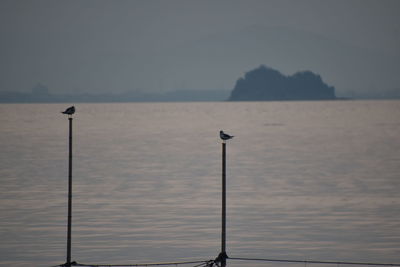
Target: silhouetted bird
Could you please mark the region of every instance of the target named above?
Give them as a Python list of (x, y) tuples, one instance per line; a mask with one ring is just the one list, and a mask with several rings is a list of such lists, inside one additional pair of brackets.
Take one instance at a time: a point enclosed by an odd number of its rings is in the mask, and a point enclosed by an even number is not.
[(235, 137), (228, 134), (224, 133), (221, 129), (220, 134), (220, 138), (225, 141), (226, 140), (233, 139), (231, 138)]
[(68, 108), (64, 111), (62, 112), (61, 113), (69, 115), (71, 115), (75, 113), (75, 108), (76, 107), (72, 106)]

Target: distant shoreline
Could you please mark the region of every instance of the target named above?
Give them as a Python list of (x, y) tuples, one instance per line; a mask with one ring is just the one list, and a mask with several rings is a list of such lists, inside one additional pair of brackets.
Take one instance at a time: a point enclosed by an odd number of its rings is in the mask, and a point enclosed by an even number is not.
[(180, 100), (156, 101), (158, 100), (146, 101), (134, 101), (130, 100), (120, 101), (110, 101), (106, 100), (102, 101), (88, 101), (80, 100), (58, 101), (2, 101), (0, 98), (0, 104), (55, 104), (72, 103), (93, 104), (100, 103), (98, 104), (105, 103), (207, 103), (205, 102), (214, 103), (242, 103), (271, 102), (269, 103), (276, 102), (325, 102), (348, 101), (396, 101), (400, 100), (400, 98), (351, 98), (339, 97), (335, 99), (308, 100), (256, 100), (240, 101), (218, 100), (190, 100), (184, 101)]
[(87, 102), (88, 103), (123, 102), (202, 102), (209, 102), (224, 101), (228, 99), (230, 91), (225, 90), (178, 90), (162, 93), (127, 92), (118, 94), (87, 94), (65, 95), (58, 95), (49, 93), (37, 94), (33, 93), (9, 92), (0, 92), (0, 103), (72, 103), (70, 102), (79, 103)]
[(0, 92), (0, 103), (3, 104), (9, 103), (13, 104), (34, 103), (138, 103), (142, 102), (147, 103), (155, 103), (159, 102), (163, 103), (170, 102), (283, 102), (306, 101), (335, 101), (368, 100), (399, 100), (400, 97), (344, 97), (337, 97), (333, 99), (296, 99), (268, 100), (255, 99), (253, 100), (229, 100), (230, 91), (226, 90), (178, 90), (164, 93), (143, 93), (131, 92), (119, 94), (96, 94), (58, 95), (50, 93), (39, 95), (28, 92)]

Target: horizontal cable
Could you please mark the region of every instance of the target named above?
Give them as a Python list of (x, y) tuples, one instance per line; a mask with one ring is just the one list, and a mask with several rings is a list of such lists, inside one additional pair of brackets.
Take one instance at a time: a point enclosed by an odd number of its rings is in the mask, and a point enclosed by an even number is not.
[(400, 264), (382, 263), (361, 262), (354, 262), (334, 261), (328, 261), (298, 260), (277, 259), (256, 258), (246, 258), (232, 257), (227, 258), (230, 260), (256, 261), (277, 262), (295, 263), (316, 264), (324, 264), (349, 265), (380, 266), (400, 266)]
[[(88, 264), (72, 263), (71, 266), (78, 266), (97, 267), (119, 267), (146, 266), (159, 266), (178, 265), (193, 264), (197, 264), (201, 263), (200, 266), (204, 264), (206, 264), (210, 262), (210, 261), (201, 260), (203, 261), (198, 260), (200, 261), (190, 261), (170, 262), (151, 263), (131, 264)], [(61, 266), (68, 266), (65, 264), (63, 265), (58, 265)]]

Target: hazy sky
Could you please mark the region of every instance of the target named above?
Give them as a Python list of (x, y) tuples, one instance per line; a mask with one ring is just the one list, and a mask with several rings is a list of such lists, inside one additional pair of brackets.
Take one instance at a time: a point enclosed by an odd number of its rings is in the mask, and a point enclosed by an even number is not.
[[(195, 0), (72, 0), (66, 1), (0, 0), (0, 91), (28, 91), (39, 82), (47, 85), (52, 92), (118, 92), (132, 90), (150, 90), (157, 91), (179, 89), (232, 89), (237, 79), (251, 69), (264, 64), (289, 74), (299, 70), (309, 69), (321, 75), (323, 79), (344, 93), (354, 90), (373, 90), (399, 88), (400, 76), (396, 67), (400, 65), (400, 1), (396, 0)], [(248, 35), (249, 29), (255, 30), (252, 35)], [(358, 54), (350, 60), (348, 55)], [(270, 46), (272, 38), (277, 42)], [(286, 34), (277, 36), (280, 31)]]

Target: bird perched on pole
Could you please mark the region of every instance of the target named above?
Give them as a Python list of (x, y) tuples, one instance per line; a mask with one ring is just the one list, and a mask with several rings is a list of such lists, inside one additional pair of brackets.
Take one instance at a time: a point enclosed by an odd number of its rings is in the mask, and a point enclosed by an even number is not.
[(224, 133), (221, 129), (220, 134), (220, 138), (225, 141), (233, 138), (235, 136), (232, 136), (228, 134)]
[(71, 115), (75, 113), (75, 108), (76, 107), (72, 106), (68, 108), (64, 111), (62, 112), (61, 113), (69, 115)]

